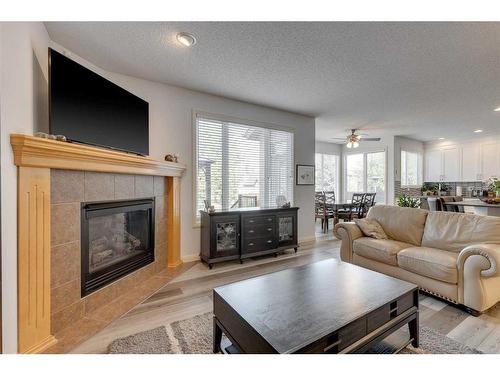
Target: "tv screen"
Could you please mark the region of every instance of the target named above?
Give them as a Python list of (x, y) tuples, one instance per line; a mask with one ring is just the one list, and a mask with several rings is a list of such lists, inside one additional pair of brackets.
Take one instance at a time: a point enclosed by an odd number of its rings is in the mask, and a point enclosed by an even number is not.
[(106, 147), (143, 155), (149, 155), (149, 106), (147, 102), (54, 50), (49, 49), (49, 94), (50, 106), (49, 133), (56, 135), (63, 135), (70, 141)]

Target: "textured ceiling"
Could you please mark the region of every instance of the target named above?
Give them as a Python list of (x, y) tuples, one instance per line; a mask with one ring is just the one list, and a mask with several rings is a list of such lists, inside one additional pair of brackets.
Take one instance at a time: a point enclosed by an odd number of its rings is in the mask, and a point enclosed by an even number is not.
[[(500, 106), (500, 23), (316, 23), (164, 22), (131, 23), (48, 22), (46, 26), (52, 40), (106, 70), (304, 114), (316, 116), (316, 139), (325, 141), (345, 134), (345, 129), (353, 127), (364, 129), (370, 135), (401, 135), (423, 140), (433, 140), (438, 137), (473, 136), (471, 129), (480, 128), (491, 134), (500, 134), (500, 112), (493, 112), (494, 108)], [(198, 42), (193, 48), (182, 48), (175, 40), (175, 33), (185, 30), (196, 35)]]

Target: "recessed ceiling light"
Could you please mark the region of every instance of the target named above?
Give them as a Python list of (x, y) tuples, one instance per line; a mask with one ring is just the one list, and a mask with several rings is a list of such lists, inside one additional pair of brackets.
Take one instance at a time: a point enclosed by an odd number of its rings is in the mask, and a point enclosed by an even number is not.
[(477, 129), (473, 131), (475, 132), (473, 133), (480, 133), (484, 131), (481, 129)]
[(444, 140), (446, 138), (440, 137), (439, 140)]
[(196, 44), (197, 41), (195, 36), (189, 33), (181, 32), (179, 33), (178, 33), (176, 37), (178, 42), (182, 44), (183, 46), (190, 47)]
[(500, 107), (498, 107), (493, 110), (496, 112), (500, 112)]

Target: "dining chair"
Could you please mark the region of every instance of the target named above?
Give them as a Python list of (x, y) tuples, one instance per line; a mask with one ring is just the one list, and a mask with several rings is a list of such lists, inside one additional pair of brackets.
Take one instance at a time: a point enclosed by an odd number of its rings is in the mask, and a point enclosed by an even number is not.
[(365, 198), (367, 193), (354, 193), (352, 196), (351, 202), (353, 205), (351, 215), (349, 222), (350, 221), (354, 218), (362, 218), (363, 216), (365, 202)]
[(319, 218), (321, 219), (321, 224), (322, 230), (325, 234), (328, 230), (329, 226), (329, 219), (334, 219), (334, 214), (332, 205), (334, 202), (331, 195), (327, 196), (325, 192), (315, 192), (315, 220)]
[(332, 189), (331, 191), (324, 191), (325, 196), (326, 198), (326, 202), (327, 204), (331, 204), (335, 203), (336, 198), (335, 197), (335, 193)]
[(362, 216), (361, 218), (365, 217), (371, 207), (375, 205), (375, 203), (376, 193), (366, 193), (364, 199), (363, 209)]

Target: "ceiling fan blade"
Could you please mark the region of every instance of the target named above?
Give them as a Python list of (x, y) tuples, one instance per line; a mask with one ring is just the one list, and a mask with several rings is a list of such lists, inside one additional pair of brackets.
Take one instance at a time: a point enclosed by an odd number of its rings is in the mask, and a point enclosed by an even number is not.
[(360, 138), (360, 141), (379, 141), (382, 139), (380, 138)]
[(332, 140), (340, 140), (345, 141), (346, 140), (345, 136), (344, 138), (329, 138)]

